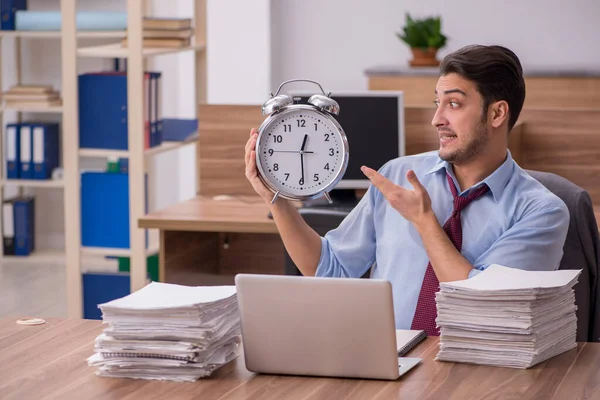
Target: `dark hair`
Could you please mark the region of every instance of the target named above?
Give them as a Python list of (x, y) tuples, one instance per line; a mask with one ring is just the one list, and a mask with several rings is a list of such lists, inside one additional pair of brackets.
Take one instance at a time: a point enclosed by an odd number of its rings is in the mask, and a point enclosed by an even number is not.
[(512, 129), (516, 122), (522, 109), (525, 97), (525, 85), (521, 63), (515, 53), (505, 47), (494, 45), (490, 46), (478, 45), (470, 45), (462, 48), (446, 56), (440, 64), (440, 75), (446, 75), (455, 72), (464, 78), (474, 82), (484, 101), (483, 113), (487, 113), (488, 107), (492, 102), (504, 100), (508, 103), (509, 113), (508, 132)]

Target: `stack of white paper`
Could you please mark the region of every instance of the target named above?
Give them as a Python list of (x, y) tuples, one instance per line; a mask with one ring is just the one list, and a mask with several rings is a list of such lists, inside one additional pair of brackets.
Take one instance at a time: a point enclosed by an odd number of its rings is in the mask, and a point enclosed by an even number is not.
[(108, 325), (95, 341), (95, 354), (88, 359), (88, 365), (98, 367), (97, 375), (101, 376), (180, 381), (193, 381), (210, 375), (213, 371), (239, 356), (240, 325), (235, 286), (193, 287), (153, 282), (142, 289), (123, 298), (99, 305), (103, 315), (103, 322)]
[(436, 295), (438, 315), (437, 324), (440, 328), (440, 351), (435, 359), (443, 361), (461, 362), (519, 368), (527, 368), (576, 347), (576, 336), (577, 324), (575, 298), (573, 289), (581, 270), (539, 271), (526, 271), (497, 265), (493, 265), (471, 279), (453, 282), (440, 283), (440, 290)]

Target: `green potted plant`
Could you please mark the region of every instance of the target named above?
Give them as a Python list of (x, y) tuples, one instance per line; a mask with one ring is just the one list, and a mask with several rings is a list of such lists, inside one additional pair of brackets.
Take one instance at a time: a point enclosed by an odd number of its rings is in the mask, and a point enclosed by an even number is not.
[(406, 17), (406, 22), (402, 33), (397, 33), (398, 37), (410, 47), (413, 54), (413, 58), (410, 62), (410, 66), (438, 66), (440, 61), (436, 59), (437, 51), (446, 45), (447, 37), (441, 33), (441, 17), (430, 17), (422, 19), (413, 19), (407, 12)]

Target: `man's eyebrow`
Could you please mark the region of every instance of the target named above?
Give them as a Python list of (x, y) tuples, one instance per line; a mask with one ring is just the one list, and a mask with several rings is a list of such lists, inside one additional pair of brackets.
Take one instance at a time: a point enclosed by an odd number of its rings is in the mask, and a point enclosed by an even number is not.
[[(459, 89), (451, 89), (449, 90), (443, 91), (444, 94), (458, 93), (464, 95), (462, 96), (467, 96), (465, 92)], [(437, 96), (438, 92), (437, 89), (435, 89), (435, 93)]]

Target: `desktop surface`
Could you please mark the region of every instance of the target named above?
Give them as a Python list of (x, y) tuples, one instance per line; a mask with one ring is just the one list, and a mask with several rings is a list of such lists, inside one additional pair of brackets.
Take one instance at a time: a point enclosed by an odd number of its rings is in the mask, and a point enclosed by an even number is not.
[(332, 398), (341, 399), (367, 399), (381, 400), (393, 398), (447, 399), (480, 398), (582, 399), (597, 396), (600, 379), (600, 343), (579, 343), (577, 348), (526, 370), (433, 361), (439, 349), (439, 338), (428, 338), (415, 347), (406, 357), (422, 357), (422, 362), (408, 373), (395, 381), (305, 377), (255, 374), (245, 368), (243, 355), (215, 372), (211, 377), (193, 383), (107, 378), (96, 377), (95, 369), (87, 365), (86, 359), (94, 353), (94, 339), (105, 328), (101, 321), (93, 320), (48, 318), (45, 325), (29, 326), (15, 324), (18, 317), (0, 320), (0, 398), (63, 398), (67, 399), (164, 398), (241, 399), (288, 399), (292, 400)]

